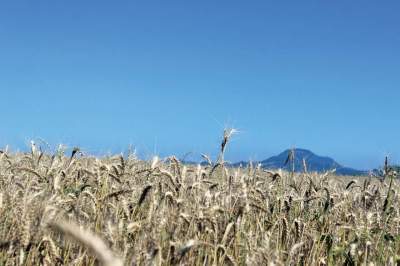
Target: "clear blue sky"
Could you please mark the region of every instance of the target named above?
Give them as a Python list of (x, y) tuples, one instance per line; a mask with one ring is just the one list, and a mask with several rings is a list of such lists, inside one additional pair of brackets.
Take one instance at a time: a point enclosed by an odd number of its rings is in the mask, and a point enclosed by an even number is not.
[(24, 149), (31, 138), (42, 138), (54, 145), (61, 142), (71, 146), (79, 145), (90, 152), (122, 151), (132, 144), (146, 157), (158, 152), (162, 156), (174, 153), (181, 155), (187, 152), (216, 154), (224, 125), (235, 127), (242, 132), (234, 138), (227, 155), (230, 160), (263, 159), (290, 147), (309, 148), (318, 154), (332, 156), (342, 164), (360, 168), (368, 168), (378, 166), (387, 153), (395, 160), (400, 159), (399, 111), (400, 91), (400, 1), (156, 1), (33, 1), (12, 0), (0, 2), (0, 85), (1, 107), (0, 146), (8, 144), (15, 149)]

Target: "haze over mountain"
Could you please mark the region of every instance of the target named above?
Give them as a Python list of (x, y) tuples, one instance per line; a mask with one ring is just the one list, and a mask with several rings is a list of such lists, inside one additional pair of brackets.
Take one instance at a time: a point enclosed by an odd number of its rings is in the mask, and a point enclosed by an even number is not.
[[(306, 162), (307, 170), (313, 172), (322, 172), (331, 170), (336, 169), (336, 173), (342, 175), (359, 175), (366, 174), (366, 171), (358, 170), (351, 168), (343, 166), (330, 157), (321, 156), (317, 155), (310, 151), (305, 149), (293, 149), (294, 153), (294, 170), (297, 172), (304, 171), (303, 158)], [(261, 161), (259, 162), (263, 168), (270, 169), (280, 169), (291, 170), (293, 166), (292, 162), (287, 161), (291, 151), (292, 150), (288, 149), (283, 152), (277, 155)], [(239, 162), (234, 164), (235, 166), (248, 164), (248, 162)]]

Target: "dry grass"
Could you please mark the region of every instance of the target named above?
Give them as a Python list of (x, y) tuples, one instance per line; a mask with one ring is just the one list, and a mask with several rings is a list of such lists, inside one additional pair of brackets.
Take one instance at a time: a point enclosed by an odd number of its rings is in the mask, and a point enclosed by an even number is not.
[(126, 157), (118, 156), (99, 158), (80, 155), (76, 148), (71, 156), (65, 156), (61, 150), (52, 155), (42, 153), (34, 145), (30, 154), (0, 153), (0, 265), (182, 265), (320, 265), (333, 264), (358, 265), (373, 264), (378, 265), (399, 263), (400, 248), (399, 182), (386, 173), (386, 178), (383, 182), (367, 178), (353, 180), (328, 174), (303, 173), (299, 174), (265, 171), (256, 167), (233, 169), (225, 167), (223, 156), (229, 137), (226, 133), (221, 146), (221, 155), (218, 161), (207, 166), (185, 166), (174, 157), (163, 160), (157, 158), (148, 162), (139, 160), (133, 156)]

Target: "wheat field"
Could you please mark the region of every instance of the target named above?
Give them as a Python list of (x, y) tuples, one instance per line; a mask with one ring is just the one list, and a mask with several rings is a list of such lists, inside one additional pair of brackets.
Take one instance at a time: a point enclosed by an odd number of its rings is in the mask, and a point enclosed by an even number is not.
[(321, 174), (304, 172), (300, 173), (266, 170), (256, 165), (243, 168), (230, 168), (225, 165), (223, 158), (230, 134), (226, 131), (221, 146), (220, 156), (216, 162), (209, 161), (208, 165), (186, 165), (174, 157), (144, 161), (138, 159), (134, 154), (97, 157), (81, 154), (77, 148), (67, 155), (62, 148), (52, 154), (42, 152), (33, 146), (31, 153), (15, 153), (4, 150), (0, 152), (0, 265), (385, 265), (397, 265), (400, 261), (399, 231), (400, 227), (399, 184), (393, 171), (386, 170), (382, 179), (337, 177), (331, 172)]

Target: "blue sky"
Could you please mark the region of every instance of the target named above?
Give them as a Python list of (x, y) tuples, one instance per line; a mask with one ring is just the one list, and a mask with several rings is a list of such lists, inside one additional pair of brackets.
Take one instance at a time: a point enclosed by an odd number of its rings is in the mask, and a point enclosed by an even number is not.
[(290, 147), (309, 148), (318, 154), (332, 156), (342, 164), (360, 168), (376, 167), (387, 153), (396, 161), (400, 160), (399, 115), (400, 85), (400, 1), (144, 1), (28, 1), (16, 0), (0, 2), (0, 75), (1, 117), (0, 146), (8, 144), (15, 149), (24, 149), (30, 139), (42, 138), (52, 144), (63, 143), (71, 146), (78, 145), (92, 153), (121, 152), (132, 143), (143, 156), (177, 154), (182, 156), (185, 152), (216, 154), (223, 127), (235, 127), (241, 131), (233, 140), (227, 154), (229, 160), (264, 159)]

